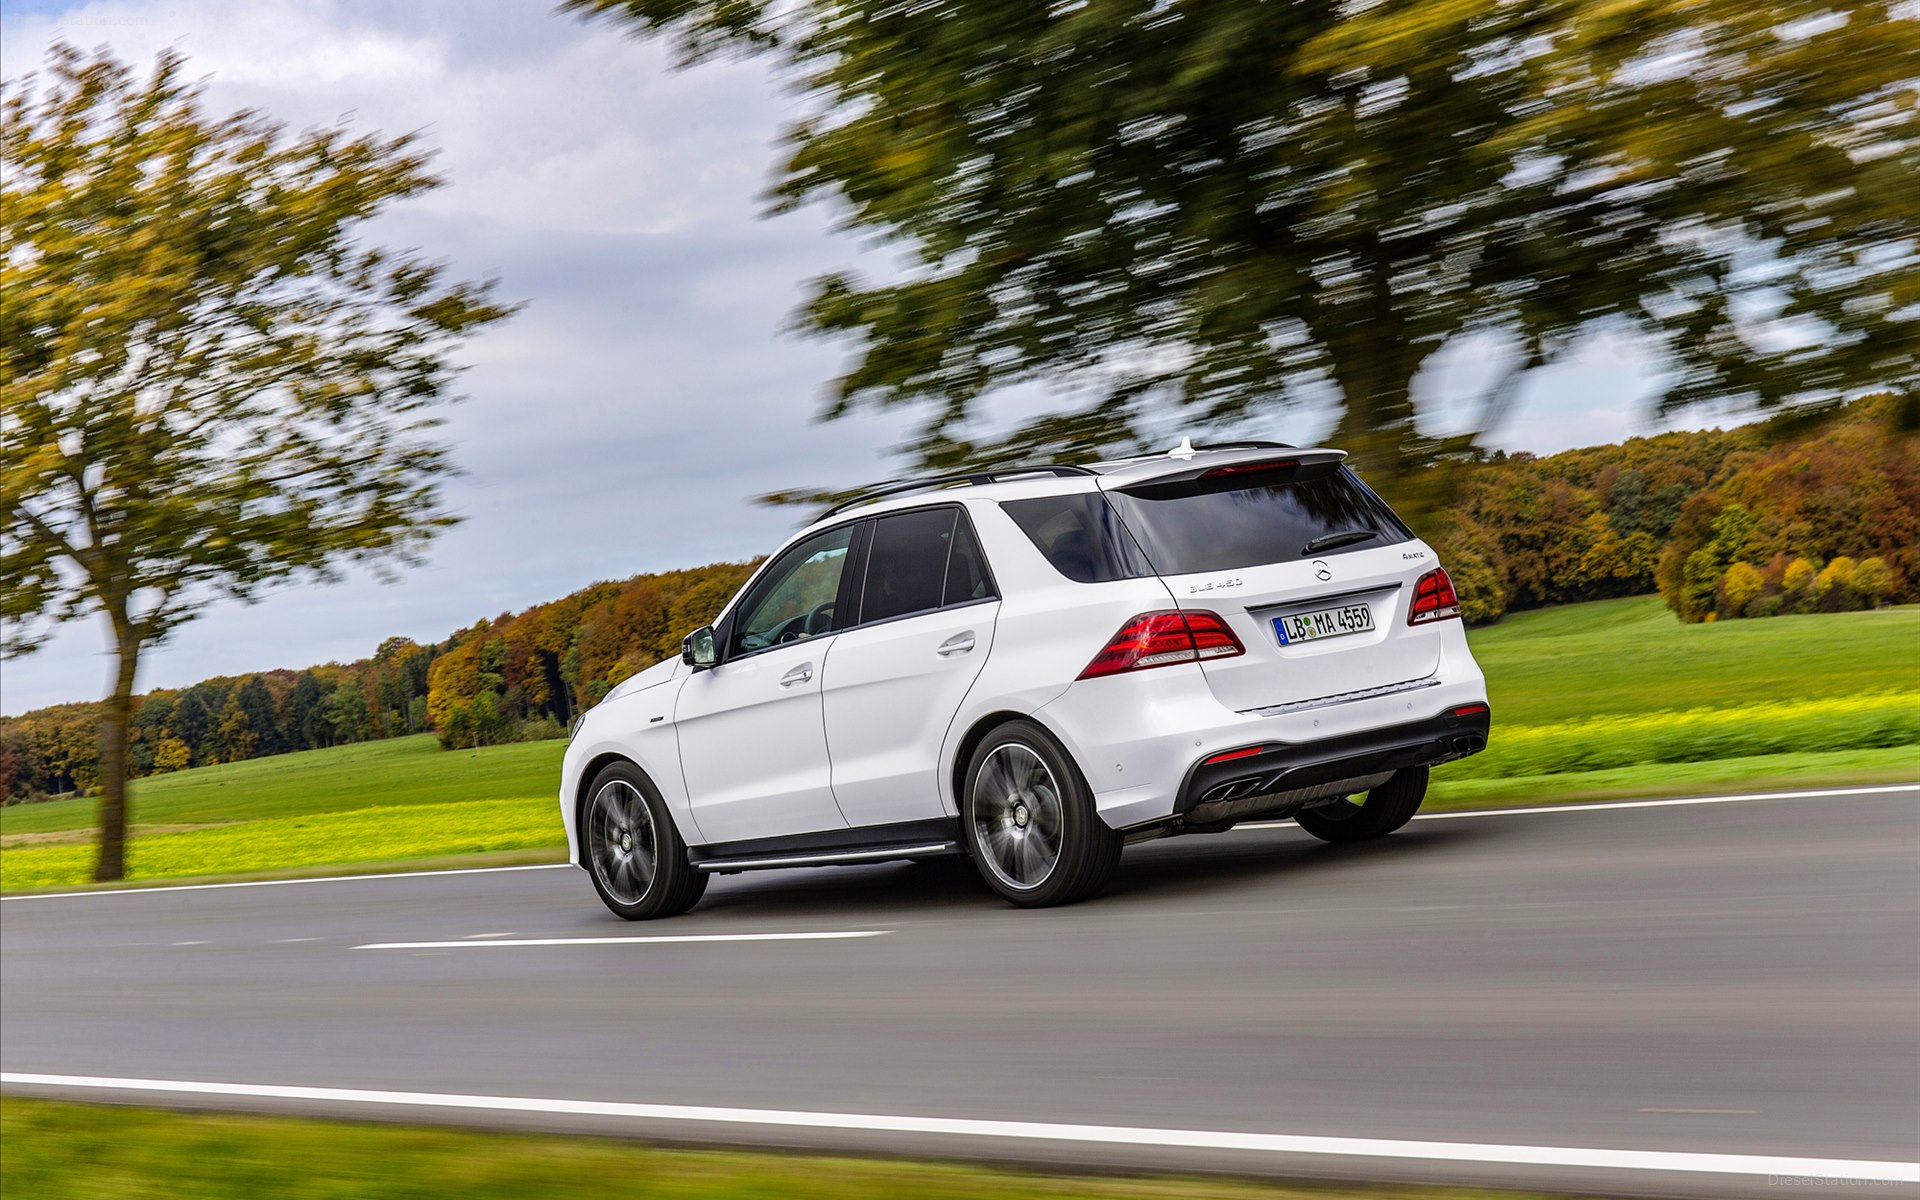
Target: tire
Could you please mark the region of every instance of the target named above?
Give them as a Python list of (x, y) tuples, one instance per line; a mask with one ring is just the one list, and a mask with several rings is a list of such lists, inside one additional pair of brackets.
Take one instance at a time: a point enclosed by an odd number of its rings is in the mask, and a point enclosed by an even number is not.
[(974, 752), (968, 766), (961, 803), (964, 833), (976, 867), (990, 888), (1018, 907), (1039, 907), (1066, 904), (1093, 894), (1108, 882), (1120, 856), (1124, 838), (1099, 818), (1090, 789), (1078, 769), (1041, 726), (1021, 719), (995, 728)]
[(1404, 826), (1420, 808), (1427, 790), (1429, 769), (1426, 765), (1400, 769), (1386, 782), (1368, 793), (1363, 805), (1348, 799), (1300, 811), (1293, 818), (1301, 828), (1319, 839), (1332, 843), (1347, 843), (1382, 837)]
[(628, 761), (605, 766), (593, 779), (581, 807), (579, 832), (583, 861), (601, 899), (614, 914), (628, 920), (646, 920), (680, 915), (697, 903), (706, 889), (709, 876), (692, 870), (686, 848), (658, 792), (643, 771)]

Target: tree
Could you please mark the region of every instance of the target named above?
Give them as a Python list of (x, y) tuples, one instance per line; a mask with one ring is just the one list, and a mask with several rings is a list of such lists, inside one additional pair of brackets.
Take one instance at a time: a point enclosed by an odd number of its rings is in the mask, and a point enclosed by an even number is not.
[(1743, 615), (1752, 601), (1762, 593), (1764, 582), (1761, 573), (1753, 564), (1738, 560), (1729, 567), (1722, 581), (1720, 590), (1722, 602), (1720, 610), (1722, 616), (1731, 618)]
[(1782, 590), (1787, 610), (1796, 613), (1808, 611), (1813, 599), (1818, 570), (1813, 563), (1802, 557), (1796, 557), (1786, 566), (1782, 580)]
[(1858, 594), (1852, 585), (1857, 563), (1853, 559), (1843, 554), (1834, 558), (1820, 571), (1815, 580), (1815, 592), (1818, 604), (1822, 611), (1847, 611), (1858, 607)]
[(191, 756), (205, 755), (215, 724), (215, 713), (203, 697), (209, 685), (202, 683), (182, 693), (176, 704), (168, 726), (170, 734), (188, 747)]
[(125, 875), (127, 725), (141, 654), (220, 596), (250, 599), (275, 580), (334, 577), (343, 561), (409, 562), (449, 519), (438, 505), (445, 452), (429, 438), (433, 405), (449, 398), (450, 350), (477, 327), (506, 315), (483, 284), (448, 282), (441, 267), (414, 254), (360, 246), (356, 227), (383, 208), (438, 185), (412, 138), (352, 137), (338, 127), (294, 135), (260, 114), (211, 115), (178, 54), (163, 52), (145, 82), (112, 58), (54, 45), (43, 77), (7, 83), (0, 139), (0, 414), (4, 472), (0, 558), (10, 653), (30, 651), (55, 623), (98, 611), (110, 626), (116, 664), (99, 729), (101, 777), (98, 879)]
[(1852, 586), (1870, 607), (1876, 607), (1897, 589), (1898, 583), (1886, 562), (1879, 557), (1870, 557), (1860, 561), (1853, 573)]
[[(1635, 331), (1665, 347), (1673, 374), (1668, 406), (1732, 397), (1762, 406), (1832, 398), (1863, 383), (1910, 389), (1920, 378), (1920, 324), (1902, 317), (1920, 295), (1920, 271), (1903, 247), (1920, 231), (1920, 146), (1909, 96), (1920, 26), (1895, 0), (1863, 0), (1834, 11), (1810, 0), (1590, 0), (1208, 4), (1193, 0), (905, 5), (883, 0), (564, 0), (562, 7), (673, 40), (687, 60), (730, 51), (770, 53), (804, 81), (810, 112), (789, 130), (776, 208), (831, 198), (851, 228), (877, 235), (900, 255), (885, 279), (836, 272), (814, 282), (800, 325), (854, 342), (852, 365), (830, 388), (827, 418), (864, 406), (916, 408), (927, 416), (911, 452), (927, 467), (1088, 451), (1170, 435), (1157, 425), (1239, 423), (1303, 401), (1338, 403), (1334, 440), (1403, 500), (1430, 455), (1467, 448), (1499, 419), (1528, 370), (1565, 358), (1594, 329)], [(1470, 334), (1500, 339), (1511, 367), (1484, 389), (1468, 436), (1436, 439), (1416, 427), (1413, 381), (1439, 348)], [(986, 400), (1050, 387), (1040, 414), (1001, 436), (979, 432)]]

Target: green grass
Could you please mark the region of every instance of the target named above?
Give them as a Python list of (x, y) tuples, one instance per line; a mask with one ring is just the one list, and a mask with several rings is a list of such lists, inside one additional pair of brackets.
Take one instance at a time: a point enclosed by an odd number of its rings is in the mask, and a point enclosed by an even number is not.
[(1684, 625), (1655, 597), (1638, 597), (1518, 613), (1494, 626), (1469, 632), (1470, 645), (1486, 673), (1497, 723), (1532, 725), (1610, 715), (1856, 695), (1864, 692), (1920, 691), (1920, 607)]
[[(418, 735), (341, 747), (265, 758), (140, 779), (132, 787), (135, 820), (146, 825), (191, 825), (391, 807), (409, 807), (471, 801), (557, 796), (560, 763), (566, 745), (561, 741), (519, 743), (459, 751), (441, 751), (432, 735)], [(91, 800), (61, 800), (0, 809), (0, 837), (72, 829), (91, 829), (95, 818)]]
[(1490, 778), (1559, 773), (1576, 773), (1655, 764), (1668, 764), (1785, 754), (1920, 746), (1920, 692), (1878, 692), (1852, 696), (1615, 715), (1537, 725), (1502, 725), (1486, 752), (1459, 763), (1452, 776)]
[[(1524, 613), (1469, 636), (1486, 673), (1496, 721), (1492, 750), (1437, 772), (1431, 807), (1545, 803), (1690, 791), (1708, 792), (1920, 779), (1920, 610), (1916, 608), (1682, 626), (1652, 596)], [(130, 866), (134, 880), (416, 864), (559, 858), (564, 848), (554, 797), (564, 745), (556, 740), (444, 753), (428, 735), (198, 769), (136, 782)], [(66, 800), (0, 809), (0, 889), (14, 891), (84, 884), (89, 872), (93, 802)]]
[(1497, 778), (1458, 777), (1454, 773), (1470, 766), (1474, 760), (1436, 768), (1422, 811), (1450, 811), (1502, 807), (1576, 803), (1657, 796), (1714, 795), (1755, 791), (1904, 783), (1920, 780), (1920, 747), (1777, 754), (1680, 763), (1655, 763), (1586, 772), (1537, 774)]
[[(136, 835), (129, 846), (130, 876), (139, 879), (220, 874), (239, 874), (368, 861), (390, 861), (539, 849), (548, 862), (565, 858), (565, 839), (555, 797), (536, 797), (326, 812), (266, 818), (187, 831)], [(92, 863), (93, 847), (83, 843), (9, 847), (0, 872), (0, 886), (9, 891), (67, 886), (87, 879)]]
[(1159, 1176), (1073, 1176), (939, 1163), (726, 1151), (664, 1149), (600, 1138), (415, 1128), (276, 1117), (170, 1113), (7, 1097), (0, 1101), (0, 1194), (49, 1200), (171, 1200), (187, 1195), (203, 1200), (534, 1200), (546, 1197), (627, 1196), (666, 1200), (1054, 1200), (1090, 1197), (1136, 1200), (1522, 1200), (1517, 1193), (1375, 1185), (1306, 1187)]

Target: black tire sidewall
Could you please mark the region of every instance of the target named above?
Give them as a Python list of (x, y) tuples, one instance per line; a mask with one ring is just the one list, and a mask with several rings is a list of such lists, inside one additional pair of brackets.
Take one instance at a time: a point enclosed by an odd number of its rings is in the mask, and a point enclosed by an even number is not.
[[(630, 762), (611, 763), (596, 774), (583, 796), (578, 814), (581, 857), (595, 890), (609, 910), (626, 920), (644, 920), (675, 915), (691, 907), (705, 890), (707, 877), (690, 869), (686, 847), (659, 792), (645, 772)], [(594, 798), (608, 783), (623, 781), (635, 787), (647, 806), (655, 828), (656, 864), (654, 876), (640, 899), (630, 905), (611, 894), (596, 868), (587, 817)]]
[(1386, 782), (1369, 792), (1366, 804), (1353, 806), (1350, 814), (1339, 817), (1309, 809), (1296, 814), (1294, 820), (1303, 830), (1322, 840), (1337, 844), (1375, 839), (1394, 832), (1409, 822), (1423, 803), (1429, 776), (1429, 767), (1417, 766), (1399, 770)]
[[(968, 764), (959, 806), (966, 845), (983, 880), (1000, 896), (1021, 907), (1040, 907), (1068, 903), (1092, 893), (1105, 883), (1117, 859), (1121, 836), (1103, 823), (1094, 804), (1092, 791), (1075, 763), (1043, 727), (1029, 720), (1010, 721), (991, 732), (975, 749)], [(987, 850), (979, 842), (973, 814), (974, 789), (981, 766), (997, 748), (1017, 743), (1039, 756), (1051, 772), (1061, 794), (1063, 833), (1059, 855), (1052, 872), (1038, 886), (1017, 888), (1000, 879), (986, 861)]]

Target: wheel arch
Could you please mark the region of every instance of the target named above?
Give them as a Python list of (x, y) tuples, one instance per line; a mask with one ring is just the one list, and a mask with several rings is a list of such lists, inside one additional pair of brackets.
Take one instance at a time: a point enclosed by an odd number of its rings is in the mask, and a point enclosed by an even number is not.
[(607, 766), (623, 762), (634, 767), (652, 783), (653, 775), (630, 755), (616, 751), (606, 751), (596, 755), (586, 763), (581, 772), (573, 801), (574, 828), (573, 833), (574, 848), (584, 865), (587, 849), (585, 842), (585, 808), (595, 779)]
[(1076, 772), (1085, 774), (1071, 748), (1055, 729), (1037, 713), (1008, 710), (999, 710), (979, 716), (957, 743), (955, 756), (948, 774), (955, 815), (964, 817), (963, 798), (965, 794), (966, 774), (972, 757), (982, 743), (998, 728), (1016, 721), (1026, 722), (1039, 727), (1052, 741)]

